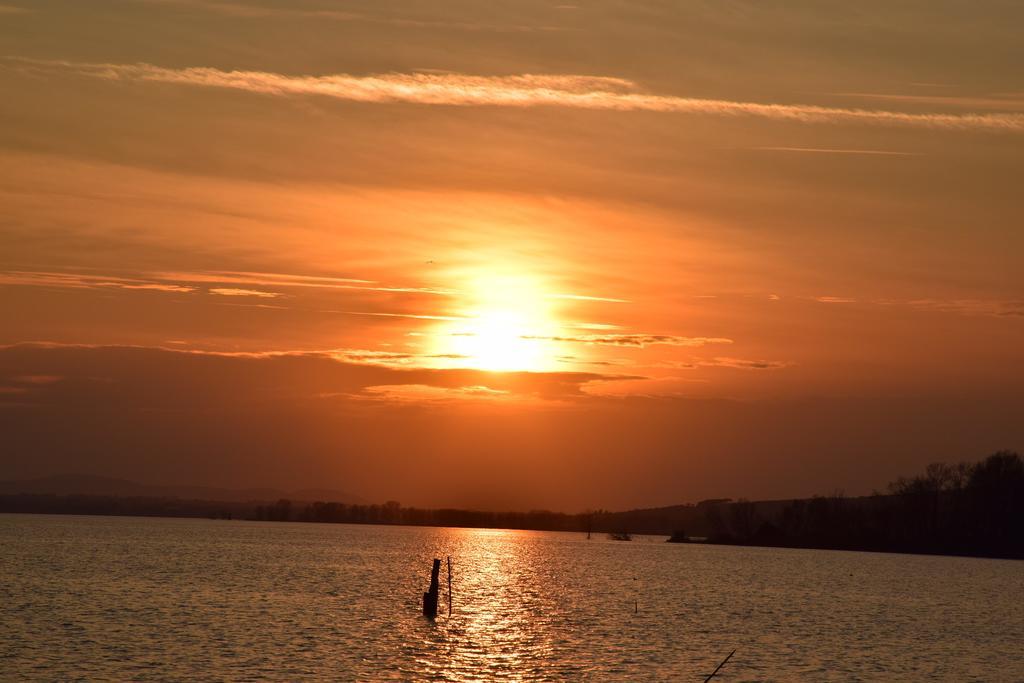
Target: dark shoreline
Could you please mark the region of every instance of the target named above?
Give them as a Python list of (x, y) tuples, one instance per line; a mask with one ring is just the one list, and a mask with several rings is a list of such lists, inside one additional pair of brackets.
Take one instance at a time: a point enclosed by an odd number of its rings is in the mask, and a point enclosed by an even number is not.
[(667, 535), (680, 542), (702, 539), (708, 544), (939, 555), (1024, 560), (1024, 461), (1016, 452), (1000, 451), (977, 463), (931, 464), (922, 475), (892, 482), (889, 493), (849, 498), (839, 493), (805, 499), (762, 501), (711, 499), (692, 504), (622, 511), (592, 510), (573, 514), (543, 510), (520, 512), (404, 507), (396, 501), (374, 504), (282, 499), (271, 502), (253, 497), (246, 500), (209, 500), (182, 495), (125, 495), (115, 491), (82, 493), (37, 489), (25, 493), (25, 483), (12, 482), (0, 497), (0, 512), (199, 518), (533, 530), (607, 534), (626, 543), (633, 534)]
[(850, 547), (830, 545), (800, 545), (708, 540), (698, 541), (693, 540), (685, 541), (677, 541), (667, 540), (666, 543), (685, 545), (701, 545), (735, 547), (800, 550), (819, 550), (830, 551), (911, 555), (922, 556), (967, 558), (1017, 561), (1024, 560), (1024, 554), (1012, 555), (986, 554), (978, 554), (963, 552), (922, 549), (918, 550), (907, 548), (890, 548), (874, 546), (856, 547)]
[[(11, 509), (8, 499), (38, 496), (0, 496), (0, 514), (46, 515), (76, 517), (130, 517), (148, 519), (193, 519), (244, 522), (265, 522), (323, 524), (341, 524), (365, 526), (388, 526), (418, 528), (494, 529), (513, 531), (541, 531), (586, 534), (587, 529), (549, 528), (518, 526), (493, 526), (452, 523), (419, 523), (376, 521), (351, 521), (335, 522), (300, 519), (278, 520), (262, 520), (251, 517), (239, 517), (183, 512), (179, 514), (137, 511), (132, 512), (63, 510)], [(759, 542), (744, 542), (734, 539), (696, 539), (674, 540), (672, 533), (661, 531), (642, 531), (637, 535), (666, 536), (668, 544), (722, 546), (775, 549), (840, 551), (983, 559), (1010, 560), (1024, 560), (1024, 554), (994, 554), (877, 546), (850, 547), (833, 544), (803, 545)], [(213, 501), (175, 501), (185, 507), (196, 505), (220, 505)], [(608, 534), (615, 533), (595, 528), (590, 532), (600, 538)], [(83, 495), (63, 498), (88, 498)]]

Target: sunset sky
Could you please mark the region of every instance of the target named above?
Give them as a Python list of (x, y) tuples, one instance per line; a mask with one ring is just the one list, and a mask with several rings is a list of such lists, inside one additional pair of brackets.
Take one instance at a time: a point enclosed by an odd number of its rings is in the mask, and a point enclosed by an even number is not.
[(1024, 449), (1024, 4), (1017, 1), (702, 1), (330, 2), (326, 0), (0, 0), (0, 480), (76, 472), (158, 483), (341, 489), (369, 501), (507, 509), (655, 506), (718, 497), (774, 498), (833, 493), (864, 494), (936, 460), (975, 460), (999, 448)]

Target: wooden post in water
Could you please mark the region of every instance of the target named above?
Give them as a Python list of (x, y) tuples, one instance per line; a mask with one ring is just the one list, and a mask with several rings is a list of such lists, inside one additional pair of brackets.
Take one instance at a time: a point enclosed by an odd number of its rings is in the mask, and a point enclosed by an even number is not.
[(451, 559), (449, 555), (447, 558), (447, 566), (448, 574), (447, 572), (448, 588), (448, 616), (450, 617), (452, 613), (452, 582)]
[(436, 619), (439, 594), (439, 583), (440, 559), (434, 558), (433, 563), (431, 577), (430, 587), (429, 591), (423, 594), (423, 613), (428, 619)]

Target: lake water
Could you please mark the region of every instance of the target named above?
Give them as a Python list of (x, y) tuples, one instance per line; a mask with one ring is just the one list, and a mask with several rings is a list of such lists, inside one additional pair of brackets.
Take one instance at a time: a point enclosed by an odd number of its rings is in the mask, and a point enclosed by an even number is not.
[[(0, 676), (5, 680), (335, 680), (700, 681), (733, 649), (737, 652), (715, 681), (826, 680), (1024, 681), (1024, 562), (961, 558), (668, 544), (653, 536), (625, 542), (562, 533), (164, 519), (0, 515)], [(421, 617), (421, 594), (428, 587), (431, 558), (452, 556), (454, 613), (448, 618), (445, 593), (436, 624)]]

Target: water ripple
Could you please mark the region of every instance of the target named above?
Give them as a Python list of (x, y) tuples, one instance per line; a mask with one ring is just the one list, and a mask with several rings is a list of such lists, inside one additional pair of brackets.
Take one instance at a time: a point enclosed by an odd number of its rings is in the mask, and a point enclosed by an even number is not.
[[(666, 544), (649, 537), (629, 543), (558, 533), (158, 519), (0, 515), (0, 678), (15, 680), (379, 680), (423, 681), (702, 680), (731, 649), (738, 652), (720, 674), (722, 680), (1024, 680), (1024, 607), (1024, 565), (1016, 561)], [(449, 617), (444, 589), (439, 619), (430, 623), (419, 614), (432, 557), (453, 557), (453, 615)]]

